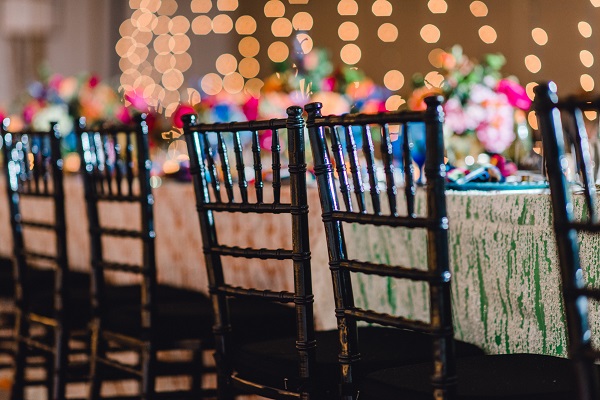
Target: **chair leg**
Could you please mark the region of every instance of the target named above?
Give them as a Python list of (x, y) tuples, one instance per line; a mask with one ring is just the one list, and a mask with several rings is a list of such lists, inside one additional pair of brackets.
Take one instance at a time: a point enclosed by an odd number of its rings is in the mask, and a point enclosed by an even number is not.
[(12, 390), (11, 395), (11, 400), (24, 400), (24, 388), (25, 372), (27, 352), (27, 346), (19, 340), (16, 345), (15, 354), (15, 366), (13, 382)]
[(156, 397), (156, 373), (157, 355), (153, 345), (148, 343), (142, 351), (142, 363), (143, 375), (141, 383), (141, 400), (154, 400)]
[(89, 399), (92, 400), (97, 400), (101, 399), (101, 393), (102, 383), (104, 379), (101, 368), (99, 368), (99, 363), (98, 359), (101, 357), (106, 358), (106, 344), (104, 340), (99, 337), (99, 333), (97, 328), (92, 329), (90, 362), (90, 376)]
[(63, 326), (59, 326), (55, 335), (55, 353), (53, 373), (53, 387), (52, 400), (64, 400), (66, 396), (66, 378), (68, 365), (69, 343), (69, 339), (68, 330)]
[(201, 393), (203, 387), (204, 369), (203, 355), (203, 351), (204, 350), (200, 349), (193, 352), (192, 367), (191, 376), (192, 380), (191, 385), (191, 389), (192, 393)]

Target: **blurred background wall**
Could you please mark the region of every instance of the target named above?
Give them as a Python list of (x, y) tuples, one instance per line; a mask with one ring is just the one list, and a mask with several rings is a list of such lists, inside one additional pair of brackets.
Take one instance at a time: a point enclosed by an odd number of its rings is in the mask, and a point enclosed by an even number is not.
[[(524, 85), (530, 82), (551, 79), (557, 81), (563, 94), (592, 90), (600, 68), (594, 58), (600, 58), (600, 7), (599, 0), (488, 0), (483, 2), (487, 12), (477, 9), (481, 2), (466, 0), (391, 0), (392, 11), (390, 16), (377, 16), (374, 12), (385, 0), (358, 0), (356, 15), (340, 15), (340, 7), (348, 6), (354, 0), (282, 0), (284, 11), (281, 17), (290, 21), (300, 12), (309, 13), (313, 20), (313, 27), (307, 33), (315, 46), (329, 48), (335, 64), (340, 63), (340, 52), (345, 45), (354, 44), (360, 51), (360, 60), (355, 64), (381, 85), (386, 72), (393, 69), (402, 72), (406, 84), (397, 92), (404, 95), (410, 91), (410, 78), (416, 72), (426, 73), (435, 69), (429, 61), (429, 53), (436, 48), (446, 49), (455, 44), (460, 43), (468, 55), (477, 58), (488, 52), (502, 52), (508, 60), (503, 72), (516, 75)], [(16, 33), (7, 30), (7, 21), (22, 21), (23, 16), (3, 12), (0, 33), (0, 104), (6, 104), (34, 78), (42, 62), (52, 72), (68, 75), (83, 72), (95, 72), (104, 78), (113, 77), (117, 80), (121, 72), (115, 47), (120, 37), (119, 28), (132, 14), (137, 3), (148, 0), (0, 0), (2, 8), (16, 1), (21, 9), (26, 2), (49, 11), (47, 15), (36, 15), (36, 22), (50, 20), (48, 31)], [(238, 44), (244, 36), (237, 33), (235, 27), (222, 35), (211, 31), (201, 35), (195, 34), (194, 19), (205, 15), (212, 22), (217, 15), (226, 14), (235, 23), (241, 16), (248, 15), (256, 20), (257, 30), (253, 35), (261, 45), (256, 58), (260, 64), (259, 79), (273, 72), (267, 51), (273, 42), (281, 41), (291, 47), (291, 37), (275, 37), (273, 24), (276, 19), (265, 16), (265, 1), (253, 0), (179, 0), (175, 2), (175, 10), (169, 17), (184, 16), (192, 25), (186, 34), (190, 40), (189, 54), (193, 64), (183, 73), (188, 87), (199, 87), (198, 80), (207, 73), (218, 72), (215, 65), (218, 55), (228, 53), (241, 60)], [(344, 41), (341, 27), (344, 22), (355, 23), (359, 31), (356, 40)], [(385, 42), (380, 38), (394, 36), (394, 26), (397, 30), (397, 38), (391, 42)], [(429, 44), (423, 37), (435, 39), (436, 33), (432, 25), (439, 31), (439, 39)], [(225, 7), (223, 12), (219, 6), (235, 4), (235, 9)], [(434, 31), (421, 33), (425, 25)], [(388, 30), (377, 34), (385, 23)], [(153, 50), (150, 42), (150, 59)]]

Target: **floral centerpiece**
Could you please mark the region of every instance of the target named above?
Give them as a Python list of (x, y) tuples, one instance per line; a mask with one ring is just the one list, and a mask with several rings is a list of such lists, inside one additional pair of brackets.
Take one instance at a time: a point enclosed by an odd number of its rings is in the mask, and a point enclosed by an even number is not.
[[(439, 60), (443, 79), (438, 85), (434, 85), (420, 75), (416, 75), (413, 80), (416, 87), (408, 101), (409, 108), (420, 111), (425, 107), (423, 99), (429, 95), (442, 94), (446, 100), (444, 105), (445, 119), (445, 137), (448, 157), (451, 163), (460, 166), (473, 163), (481, 153), (492, 156), (497, 154), (514, 155), (514, 144), (517, 137), (515, 124), (521, 124), (520, 131), (525, 125), (525, 111), (530, 108), (531, 102), (525, 90), (514, 77), (504, 78), (500, 71), (505, 63), (505, 58), (500, 54), (486, 54), (482, 62), (478, 63), (464, 55), (461, 46), (454, 46), (450, 52), (441, 53)], [(516, 166), (507, 164), (502, 175), (508, 175), (516, 170)], [(515, 150), (523, 152), (524, 148)]]
[[(18, 96), (11, 106), (11, 123), (14, 129), (20, 129), (25, 126), (29, 126), (37, 130), (47, 130), (51, 122), (57, 122), (63, 132), (69, 133), (73, 132), (75, 120), (80, 117), (85, 117), (90, 124), (103, 121), (119, 121), (126, 122), (129, 118), (129, 111), (124, 105), (117, 91), (94, 75), (88, 74), (83, 74), (76, 76), (64, 76), (42, 72), (42, 79), (31, 83), (25, 92)], [(63, 143), (67, 152), (75, 150), (75, 140), (67, 135), (67, 140)]]

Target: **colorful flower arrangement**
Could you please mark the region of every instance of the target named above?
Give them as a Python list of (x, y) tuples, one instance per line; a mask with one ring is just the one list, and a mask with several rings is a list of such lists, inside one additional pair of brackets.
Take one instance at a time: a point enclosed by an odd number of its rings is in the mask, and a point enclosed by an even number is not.
[[(478, 63), (464, 55), (461, 46), (454, 46), (450, 51), (441, 53), (439, 59), (443, 80), (435, 86), (421, 75), (416, 75), (413, 80), (416, 87), (408, 101), (409, 108), (417, 110), (424, 109), (424, 98), (432, 94), (442, 94), (446, 100), (444, 105), (445, 119), (445, 132), (448, 157), (458, 165), (464, 164), (465, 156), (473, 156), (477, 160), (477, 155), (484, 152), (491, 155), (506, 153), (516, 139), (516, 131), (515, 124), (525, 120), (524, 113), (530, 108), (531, 102), (525, 90), (514, 77), (503, 78), (500, 71), (505, 63), (505, 58), (500, 54), (486, 54), (482, 62)], [(516, 168), (511, 166), (502, 174), (508, 174)]]
[[(74, 118), (81, 116), (86, 118), (90, 123), (109, 120), (125, 121), (129, 116), (129, 112), (121, 102), (119, 94), (109, 85), (103, 82), (95, 75), (84, 74), (77, 76), (68, 76), (43, 74), (42, 79), (31, 83), (24, 94), (17, 98), (12, 107), (16, 112), (17, 121), (40, 130), (47, 129), (49, 121), (58, 121), (64, 131), (68, 132), (72, 131)], [(23, 120), (18, 121), (19, 117)]]

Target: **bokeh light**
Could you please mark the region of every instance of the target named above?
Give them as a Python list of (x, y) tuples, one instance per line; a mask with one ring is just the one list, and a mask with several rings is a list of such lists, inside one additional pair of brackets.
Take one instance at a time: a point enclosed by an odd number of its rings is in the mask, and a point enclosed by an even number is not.
[(233, 23), (232, 18), (225, 14), (221, 14), (214, 17), (212, 24), (212, 28), (215, 33), (220, 34), (226, 34), (230, 32), (233, 28)]
[(259, 53), (260, 49), (260, 44), (256, 38), (252, 37), (245, 37), (240, 40), (238, 47), (240, 54), (245, 57), (255, 57)]
[(289, 37), (291, 34), (293, 29), (291, 21), (289, 19), (281, 17), (274, 20), (271, 27), (272, 34), (276, 37)]
[(338, 31), (338, 35), (341, 40), (346, 41), (353, 41), (357, 39), (359, 35), (359, 29), (356, 23), (349, 21), (345, 21), (339, 26)]
[(294, 16), (292, 20), (292, 24), (294, 29), (300, 31), (307, 31), (312, 29), (314, 23), (313, 18), (309, 13), (305, 12), (299, 12)]
[(192, 0), (191, 5), (191, 11), (195, 13), (208, 13), (212, 8), (212, 0)]
[(584, 66), (589, 68), (593, 66), (594, 62), (594, 57), (592, 53), (590, 51), (586, 50), (582, 50), (580, 53), (580, 60), (581, 62)]
[(425, 75), (425, 82), (426, 86), (430, 88), (434, 87), (437, 88), (441, 87), (442, 84), (444, 80), (444, 77), (437, 71), (431, 71)]
[(159, 15), (171, 16), (172, 15), (176, 12), (178, 8), (178, 3), (174, 0), (162, 0), (162, 2), (158, 12)]
[(391, 111), (395, 111), (399, 109), (402, 105), (406, 103), (406, 101), (399, 95), (392, 95), (386, 100), (385, 104), (386, 110)]
[(525, 65), (528, 70), (533, 73), (536, 73), (540, 71), (542, 66), (541, 61), (536, 55), (530, 54), (525, 57)]
[(403, 86), (405, 82), (404, 76), (400, 71), (396, 70), (390, 70), (385, 74), (384, 79), (384, 84), (389, 90), (393, 91), (400, 90)]
[(256, 98), (260, 98), (260, 92), (263, 86), (264, 86), (264, 82), (262, 80), (255, 78), (248, 80), (245, 85), (244, 90), (247, 93)]
[(282, 17), (285, 13), (285, 5), (279, 0), (270, 0), (265, 4), (264, 8), (264, 12), (265, 16), (269, 18), (273, 18)]
[(528, 113), (528, 117), (527, 118), (528, 122), (532, 129), (537, 130), (538, 128), (538, 123), (536, 113), (533, 111), (532, 111)]
[(482, 1), (473, 1), (470, 5), (470, 10), (472, 14), (476, 17), (483, 17), (487, 16), (488, 12), (488, 8), (486, 4)]
[(384, 42), (395, 42), (398, 37), (398, 29), (394, 24), (390, 23), (384, 23), (379, 27), (378, 32), (378, 37)]
[(429, 10), (433, 13), (436, 14), (442, 14), (447, 12), (448, 6), (448, 5), (445, 0), (429, 0), (428, 5)]
[(533, 100), (535, 96), (534, 89), (539, 84), (536, 82), (531, 82), (527, 84), (525, 88), (528, 96), (531, 100)]
[(272, 43), (269, 47), (267, 52), (270, 59), (274, 62), (283, 62), (288, 58), (289, 54), (289, 48), (284, 42), (279, 41)]
[(226, 91), (231, 94), (236, 94), (242, 91), (244, 87), (244, 78), (239, 73), (235, 72), (229, 75), (228, 75), (223, 78), (223, 86)]
[(496, 30), (492, 27), (488, 25), (484, 25), (478, 31), (480, 39), (486, 44), (490, 44), (494, 43), (497, 39), (497, 35)]
[(356, 15), (358, 12), (358, 3), (354, 0), (340, 0), (340, 1), (337, 8), (339, 15), (346, 16)]
[(392, 14), (393, 8), (392, 4), (389, 1), (385, 0), (377, 0), (373, 3), (372, 7), (372, 11), (375, 16), (382, 17), (389, 16)]
[(190, 28), (190, 23), (188, 19), (186, 17), (182, 16), (177, 16), (170, 20), (169, 25), (169, 29), (170, 33), (174, 35), (187, 33)]
[(223, 82), (221, 78), (218, 74), (214, 73), (209, 73), (204, 76), (201, 81), (201, 87), (204, 92), (209, 95), (215, 95), (221, 92), (223, 86)]
[(216, 61), (215, 65), (218, 72), (222, 75), (228, 75), (236, 71), (238, 66), (237, 59), (232, 54), (226, 53), (219, 56)]
[(362, 54), (361, 49), (354, 43), (344, 45), (340, 52), (340, 56), (343, 62), (349, 65), (353, 65), (359, 62), (361, 58)]
[(536, 44), (540, 45), (541, 46), (546, 45), (548, 41), (548, 36), (547, 32), (543, 29), (538, 27), (539, 28), (534, 28), (532, 31), (532, 37)]
[(580, 78), (580, 82), (582, 89), (588, 92), (589, 92), (593, 91), (595, 84), (593, 77), (588, 74), (582, 74)]
[(238, 68), (241, 75), (245, 78), (253, 78), (257, 76), (260, 70), (260, 64), (256, 59), (252, 58), (244, 58), (239, 62), (239, 66)]
[(308, 54), (313, 48), (314, 45), (313, 40), (311, 36), (305, 33), (300, 33), (295, 36), (300, 44), (302, 50), (304, 54)]
[(250, 35), (254, 33), (257, 29), (257, 25), (256, 21), (252, 16), (248, 15), (243, 15), (237, 19), (235, 24), (235, 28), (238, 34), (243, 35)]
[(581, 20), (578, 24), (578, 29), (580, 33), (584, 38), (588, 38), (591, 37), (592, 33), (592, 29), (591, 25), (587, 22)]
[(420, 33), (421, 37), (425, 42), (430, 43), (435, 43), (439, 40), (441, 35), (440, 31), (438, 27), (432, 24), (427, 24), (421, 28)]
[(428, 56), (428, 59), (431, 65), (437, 68), (442, 68), (443, 64), (442, 56), (446, 53), (443, 49), (439, 48), (438, 48), (431, 50)]
[(194, 34), (199, 35), (206, 35), (212, 31), (212, 21), (208, 16), (204, 15), (200, 15), (195, 18), (192, 22), (192, 30)]
[(218, 0), (217, 3), (217, 7), (219, 11), (236, 11), (239, 5), (237, 0)]

